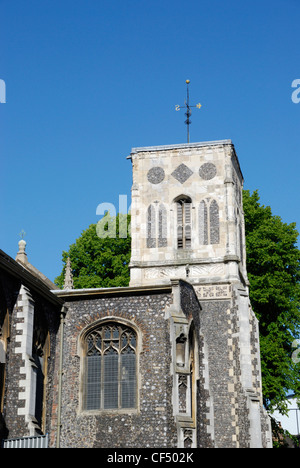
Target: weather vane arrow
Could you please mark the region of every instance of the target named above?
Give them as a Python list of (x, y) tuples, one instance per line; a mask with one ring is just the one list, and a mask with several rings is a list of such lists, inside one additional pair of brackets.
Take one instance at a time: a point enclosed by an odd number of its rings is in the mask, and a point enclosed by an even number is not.
[(187, 118), (186, 117), (185, 123), (187, 126), (187, 140), (188, 144), (190, 142), (189, 129), (191, 122), (190, 118), (192, 113), (191, 110), (192, 107), (195, 107), (199, 109), (201, 108), (201, 104), (199, 103), (195, 105), (190, 105), (189, 102), (189, 88), (190, 80), (186, 80), (187, 88), (187, 97), (185, 101), (185, 105), (183, 106), (177, 105), (175, 106), (175, 110), (178, 111), (183, 108), (187, 109), (186, 110), (185, 114)]

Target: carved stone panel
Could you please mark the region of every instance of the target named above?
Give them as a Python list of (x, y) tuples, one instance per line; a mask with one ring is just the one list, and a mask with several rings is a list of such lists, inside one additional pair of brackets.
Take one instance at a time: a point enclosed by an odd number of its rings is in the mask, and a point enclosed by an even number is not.
[(210, 299), (230, 299), (232, 291), (231, 290), (231, 286), (226, 284), (227, 285), (218, 285), (200, 286), (196, 286), (195, 289), (197, 295), (199, 299), (205, 300)]
[(191, 266), (190, 269), (190, 276), (194, 277), (201, 276), (210, 276), (214, 275), (215, 276), (224, 275), (224, 265), (222, 264), (207, 264), (209, 265)]

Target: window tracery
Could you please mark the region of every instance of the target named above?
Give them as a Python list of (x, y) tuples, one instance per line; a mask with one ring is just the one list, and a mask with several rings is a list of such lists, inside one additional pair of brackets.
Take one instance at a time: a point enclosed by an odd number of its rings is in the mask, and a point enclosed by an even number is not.
[(137, 334), (130, 328), (118, 323), (107, 323), (102, 326), (90, 332), (85, 339), (85, 380), (84, 403), (84, 409), (89, 410), (136, 408), (136, 362)]

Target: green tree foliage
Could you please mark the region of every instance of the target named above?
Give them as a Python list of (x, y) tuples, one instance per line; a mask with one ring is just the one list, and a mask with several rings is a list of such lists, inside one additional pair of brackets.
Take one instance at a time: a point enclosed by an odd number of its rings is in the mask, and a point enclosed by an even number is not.
[(257, 190), (251, 196), (249, 191), (244, 191), (243, 201), (244, 205), (248, 276), (250, 283), (250, 296), (252, 307), (259, 321), (264, 402), (269, 411), (277, 407), (284, 412), (285, 407), (282, 402), (289, 390), (300, 396), (299, 364), (295, 363), (292, 357), (294, 349), (293, 344), (299, 336), (300, 328), (300, 252), (297, 246), (298, 234), (295, 223), (287, 224), (282, 222), (281, 218), (272, 214), (270, 207), (260, 206), (259, 197)]
[(114, 219), (107, 213), (98, 224), (91, 224), (88, 229), (84, 231), (74, 244), (71, 245), (68, 252), (64, 251), (62, 255), (64, 266), (61, 275), (56, 278), (55, 282), (61, 288), (63, 288), (66, 263), (68, 257), (70, 257), (75, 289), (86, 288), (115, 287), (128, 286), (129, 282), (129, 268), (131, 241), (129, 233), (130, 219), (130, 215), (119, 215)]

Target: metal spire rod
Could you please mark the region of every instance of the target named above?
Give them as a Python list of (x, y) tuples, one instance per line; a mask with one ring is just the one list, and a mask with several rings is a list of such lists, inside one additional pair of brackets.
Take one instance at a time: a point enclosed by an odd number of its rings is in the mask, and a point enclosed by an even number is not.
[(189, 127), (191, 123), (191, 122), (190, 118), (192, 113), (191, 111), (191, 107), (196, 107), (200, 109), (201, 108), (201, 104), (199, 103), (195, 105), (190, 105), (189, 102), (189, 88), (190, 80), (186, 80), (187, 88), (187, 97), (185, 101), (185, 105), (183, 106), (176, 105), (175, 108), (176, 111), (178, 111), (182, 108), (185, 108), (186, 110), (185, 114), (187, 118), (186, 117), (185, 123), (187, 126), (187, 140), (188, 144), (190, 142), (190, 138)]

